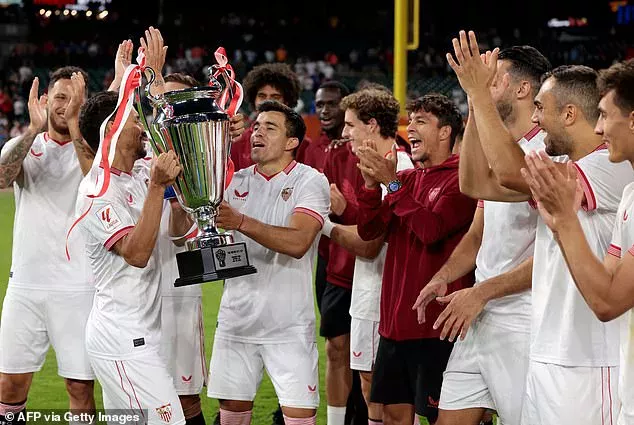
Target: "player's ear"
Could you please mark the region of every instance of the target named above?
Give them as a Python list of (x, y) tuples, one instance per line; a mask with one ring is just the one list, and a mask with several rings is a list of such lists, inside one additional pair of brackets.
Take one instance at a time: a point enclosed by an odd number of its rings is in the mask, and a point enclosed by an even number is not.
[(292, 138), (287, 139), (286, 145), (286, 149), (284, 149), (288, 151), (292, 151), (294, 150), (298, 147), (300, 142), (298, 138), (294, 137), (290, 137)]

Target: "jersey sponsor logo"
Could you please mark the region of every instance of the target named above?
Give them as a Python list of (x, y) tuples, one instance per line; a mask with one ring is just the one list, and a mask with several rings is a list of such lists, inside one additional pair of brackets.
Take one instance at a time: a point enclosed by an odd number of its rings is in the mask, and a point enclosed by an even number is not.
[(312, 393), (316, 392), (317, 386), (318, 385), (312, 385), (314, 386), (308, 385), (308, 390)]
[(36, 152), (32, 147), (30, 150), (30, 154), (35, 157), (38, 158), (42, 156), (43, 154), (43, 152)]
[(357, 358), (361, 357), (363, 353), (364, 352), (356, 352), (354, 351), (352, 352), (354, 357)]
[(133, 339), (133, 343), (134, 347), (136, 347), (143, 346), (145, 343), (144, 338), (136, 338), (138, 339)]
[(624, 211), (623, 217), (623, 221), (627, 221), (629, 216), (627, 212), (627, 211), (628, 210)]
[(121, 223), (121, 221), (116, 213), (113, 208), (112, 205), (108, 204), (96, 212), (98, 218), (105, 230), (109, 232), (117, 228)]
[(237, 189), (234, 189), (234, 193), (237, 198), (242, 199), (246, 198), (246, 197), (249, 193), (250, 192), (246, 191), (245, 192), (241, 194)]
[(185, 377), (187, 376), (181, 376), (182, 381), (188, 383), (190, 383), (192, 380), (192, 375), (188, 375), (190, 376)]
[(431, 190), (430, 191), (428, 195), (428, 201), (431, 203), (433, 203), (436, 199), (438, 196), (440, 192), (440, 188), (435, 188)]
[(293, 187), (289, 187), (282, 189), (281, 194), (282, 199), (285, 201), (287, 201), (290, 197), (291, 196), (293, 191)]
[(172, 415), (172, 410), (171, 403), (166, 404), (155, 409), (158, 415), (163, 422), (168, 423), (171, 421)]

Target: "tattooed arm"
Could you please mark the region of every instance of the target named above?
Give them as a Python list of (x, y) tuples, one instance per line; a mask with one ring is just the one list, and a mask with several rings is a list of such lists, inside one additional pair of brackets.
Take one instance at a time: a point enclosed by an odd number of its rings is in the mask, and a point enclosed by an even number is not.
[(44, 129), (47, 122), (47, 109), (46, 111), (47, 97), (45, 93), (38, 100), (39, 79), (36, 77), (33, 81), (29, 96), (28, 107), (30, 122), (26, 132), (6, 145), (0, 157), (0, 188), (7, 188), (16, 180), (20, 181), (22, 173), (22, 164), (28, 153), (37, 135)]

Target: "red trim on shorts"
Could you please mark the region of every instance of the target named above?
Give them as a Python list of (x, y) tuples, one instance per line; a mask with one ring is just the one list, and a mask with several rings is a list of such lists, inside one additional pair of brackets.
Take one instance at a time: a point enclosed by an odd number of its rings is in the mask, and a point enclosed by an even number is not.
[(573, 163), (578, 173), (581, 177), (581, 184), (584, 191), (585, 197), (585, 205), (582, 204), (582, 208), (586, 211), (591, 211), (595, 210), (597, 206), (595, 194), (594, 193), (588, 179), (582, 169), (575, 163)]
[(133, 410), (132, 401), (131, 397), (126, 390), (125, 390), (121, 373), (118, 366), (117, 361), (115, 361), (115, 365), (117, 369), (117, 371), (120, 377), (121, 387), (124, 392), (128, 397), (129, 398), (130, 406), (131, 410)]
[(610, 403), (609, 410), (610, 408), (610, 424), (613, 425), (612, 410), (612, 406), (611, 387), (611, 382), (610, 384), (611, 378), (611, 369), (612, 368), (608, 367), (608, 391)]
[(200, 346), (199, 347), (201, 358), (201, 366), (203, 377), (203, 383), (207, 386), (207, 375), (206, 364), (204, 344), (204, 330), (202, 312), (202, 307), (200, 303), (198, 307), (199, 313), (199, 322), (198, 320), (199, 336)]
[(118, 231), (108, 238), (108, 239), (104, 244), (107, 250), (111, 250), (111, 249), (118, 241), (129, 233), (131, 232), (134, 227), (135, 226), (126, 226)]
[(478, 200), (477, 204), (477, 208), (484, 208), (484, 202), (481, 198), (480, 200)]
[(298, 207), (294, 208), (293, 213), (301, 213), (306, 214), (312, 217), (318, 221), (323, 228), (324, 223), (324, 219), (323, 218), (320, 214), (313, 210), (303, 207)]
[(129, 377), (128, 376), (124, 366), (123, 361), (120, 361), (125, 375), (131, 387), (136, 401), (142, 416), (143, 417), (144, 417), (143, 410), (137, 397), (136, 392), (132, 383)]
[(610, 245), (607, 252), (611, 255), (618, 258), (621, 258), (621, 248), (613, 244), (610, 244)]

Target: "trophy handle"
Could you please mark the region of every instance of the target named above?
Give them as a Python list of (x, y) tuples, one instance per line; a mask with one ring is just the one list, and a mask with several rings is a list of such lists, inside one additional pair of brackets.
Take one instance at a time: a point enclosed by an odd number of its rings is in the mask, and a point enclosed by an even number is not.
[[(161, 137), (157, 134), (155, 134), (156, 130), (153, 126), (149, 124), (142, 105), (142, 98), (141, 85), (135, 89), (135, 107), (155, 154), (157, 155), (162, 151), (166, 151), (168, 148), (160, 143)], [(167, 102), (162, 94), (154, 97), (150, 92), (149, 88), (155, 79), (155, 73), (153, 69), (149, 67), (145, 68), (150, 74), (150, 78), (144, 90), (145, 97), (147, 97), (152, 107), (159, 109), (168, 117), (173, 116), (173, 109)]]
[(146, 67), (145, 70), (150, 73), (150, 77), (145, 87), (145, 95), (148, 99), (153, 107), (157, 109), (161, 109), (166, 117), (167, 118), (173, 118), (173, 110), (166, 100), (163, 94), (155, 96), (151, 94), (150, 89), (156, 78), (155, 71), (150, 67)]

